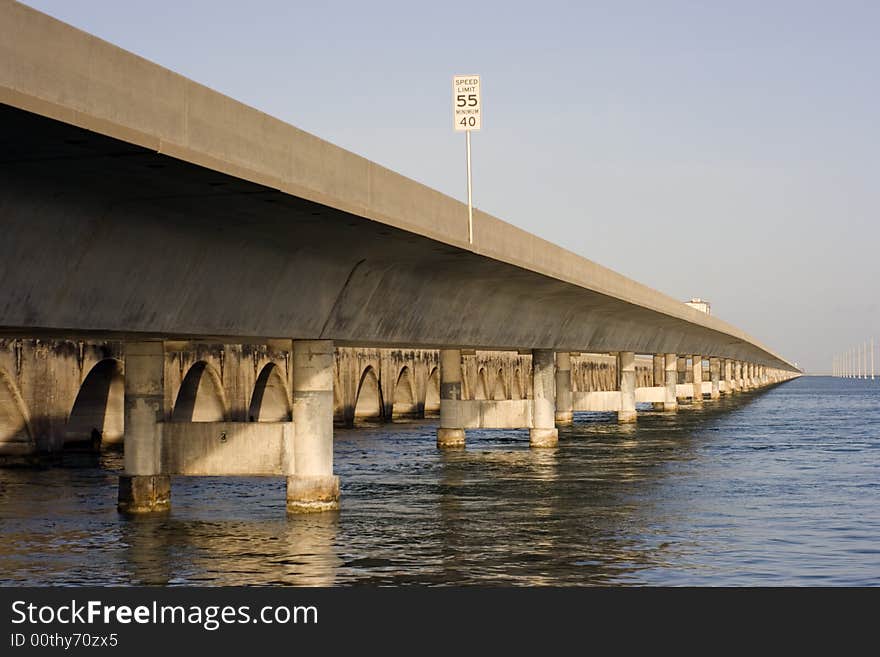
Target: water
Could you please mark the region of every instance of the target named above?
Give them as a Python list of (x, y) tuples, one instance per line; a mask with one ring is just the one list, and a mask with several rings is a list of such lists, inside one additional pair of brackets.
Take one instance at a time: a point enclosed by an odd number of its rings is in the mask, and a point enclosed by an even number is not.
[(65, 468), (0, 470), (0, 584), (279, 584), (302, 585), (386, 584), (601, 585), (880, 585), (880, 382), (803, 378), (766, 391), (742, 395), (671, 416), (646, 411), (635, 426), (616, 426), (611, 415), (580, 415), (574, 428), (561, 431), (558, 450), (530, 450), (525, 431), (470, 431), (468, 449), (439, 452), (434, 445), (434, 422), (416, 422), (337, 431), (335, 458), (342, 485), (342, 512), (288, 518), (284, 510), (284, 483), (278, 478), (174, 478), (172, 512), (165, 517), (125, 519), (115, 512), (116, 475), (121, 468), (120, 454), (68, 458)]

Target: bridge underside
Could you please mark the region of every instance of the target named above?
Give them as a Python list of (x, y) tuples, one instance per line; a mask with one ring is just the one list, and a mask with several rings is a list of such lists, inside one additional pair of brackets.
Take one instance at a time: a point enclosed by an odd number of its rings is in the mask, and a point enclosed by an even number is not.
[(789, 365), (749, 342), (462, 249), (223, 174), (61, 122), (4, 105), (0, 107), (0, 209), (4, 239), (0, 241), (0, 316), (4, 333), (53, 336), (90, 335), (257, 341), (267, 338), (332, 339), (339, 344), (510, 349), (546, 348), (571, 350), (706, 353), (788, 369)]

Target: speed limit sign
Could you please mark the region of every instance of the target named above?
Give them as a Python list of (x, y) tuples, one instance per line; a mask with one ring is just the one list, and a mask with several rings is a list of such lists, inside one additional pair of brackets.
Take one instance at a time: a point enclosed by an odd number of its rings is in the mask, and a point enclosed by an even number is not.
[(456, 131), (469, 131), (481, 129), (481, 110), (480, 75), (461, 75), (453, 77), (453, 106), (454, 126)]

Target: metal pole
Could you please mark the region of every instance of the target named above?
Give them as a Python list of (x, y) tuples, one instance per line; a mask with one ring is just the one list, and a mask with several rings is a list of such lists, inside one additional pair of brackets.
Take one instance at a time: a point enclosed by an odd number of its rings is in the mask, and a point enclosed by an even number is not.
[(862, 378), (866, 380), (868, 378), (867, 369), (867, 343), (862, 344), (863, 373), (863, 377)]
[(468, 207), (468, 236), (469, 244), (473, 244), (473, 221), (472, 198), (472, 186), (471, 163), (471, 147), (470, 130), (466, 130), (466, 137), (467, 163), (467, 185)]
[(871, 358), (871, 380), (874, 380), (874, 341), (873, 336), (870, 340)]

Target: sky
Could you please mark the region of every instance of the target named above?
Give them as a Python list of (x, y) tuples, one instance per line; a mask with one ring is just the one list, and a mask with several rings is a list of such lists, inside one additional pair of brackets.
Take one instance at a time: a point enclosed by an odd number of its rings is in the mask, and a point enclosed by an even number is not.
[(880, 127), (880, 38), (880, 3), (871, 1), (601, 2), (332, 2), (165, 0), (134, 3), (111, 0), (27, 0), (31, 6), (454, 197), (466, 201), (465, 140), (452, 126), (451, 76), (458, 74), (482, 75), (483, 129), (472, 135), (474, 206), (676, 298), (702, 297), (711, 301), (713, 314), (732, 323), (812, 374), (830, 370), (832, 356), (873, 336), (880, 346), (880, 220)]

